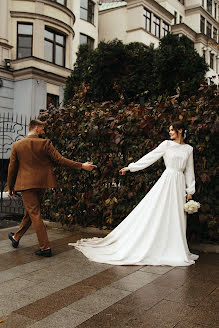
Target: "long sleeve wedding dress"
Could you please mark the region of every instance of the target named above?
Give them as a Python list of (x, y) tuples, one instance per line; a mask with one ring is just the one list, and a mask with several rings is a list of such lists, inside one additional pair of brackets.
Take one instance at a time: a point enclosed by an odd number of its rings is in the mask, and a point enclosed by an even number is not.
[(165, 140), (155, 149), (144, 156), (136, 162), (129, 164), (128, 168), (133, 172), (144, 169), (163, 157), (166, 168), (157, 182), (141, 201), (123, 221), (109, 234), (103, 238), (98, 238), (82, 239), (75, 243), (69, 243), (80, 251), (88, 258), (93, 261), (103, 263), (107, 263), (115, 265), (159, 265), (182, 266), (188, 266), (195, 263), (194, 260), (198, 259), (198, 255), (191, 254), (188, 248), (186, 237), (186, 215), (184, 211), (184, 206), (186, 199), (186, 194), (194, 194), (195, 190), (195, 180), (193, 162), (193, 148), (187, 144), (179, 144), (170, 140)]

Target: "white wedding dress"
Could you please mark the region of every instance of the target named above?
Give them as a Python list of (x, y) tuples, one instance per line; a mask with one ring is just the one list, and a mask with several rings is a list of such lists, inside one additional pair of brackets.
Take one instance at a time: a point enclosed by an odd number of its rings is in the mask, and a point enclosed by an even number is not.
[(109, 234), (103, 238), (98, 238), (82, 239), (75, 243), (69, 243), (80, 251), (88, 258), (93, 261), (103, 263), (107, 263), (115, 265), (159, 265), (182, 266), (188, 266), (195, 263), (194, 260), (198, 259), (198, 255), (191, 254), (188, 248), (186, 237), (186, 215), (184, 211), (184, 204), (186, 200), (186, 194), (194, 194), (195, 190), (195, 182), (193, 162), (193, 148), (187, 144), (179, 144), (170, 140), (165, 140), (155, 149), (147, 154), (135, 163), (129, 164), (128, 168), (133, 172), (144, 169), (152, 164), (162, 157), (164, 158), (166, 169), (157, 182), (141, 201), (123, 221)]

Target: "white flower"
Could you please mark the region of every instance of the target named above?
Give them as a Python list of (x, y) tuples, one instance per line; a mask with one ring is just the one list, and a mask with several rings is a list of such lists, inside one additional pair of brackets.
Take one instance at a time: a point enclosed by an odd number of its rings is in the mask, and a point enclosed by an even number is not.
[(192, 214), (198, 212), (198, 210), (200, 207), (201, 206), (200, 203), (193, 200), (192, 200), (188, 201), (188, 202), (184, 204), (184, 208), (185, 212), (189, 213), (187, 214)]

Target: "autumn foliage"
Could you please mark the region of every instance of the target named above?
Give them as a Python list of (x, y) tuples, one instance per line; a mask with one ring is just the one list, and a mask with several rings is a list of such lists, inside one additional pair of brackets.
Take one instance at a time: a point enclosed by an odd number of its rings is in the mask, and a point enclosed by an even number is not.
[(118, 225), (146, 194), (158, 179), (164, 170), (164, 165), (162, 159), (143, 171), (133, 173), (129, 173), (125, 176), (119, 175), (119, 170), (131, 162), (135, 161), (154, 148), (161, 142), (168, 138), (168, 128), (172, 121), (179, 119), (184, 121), (188, 130), (188, 143), (194, 147), (195, 171), (196, 175), (197, 189), (194, 199), (201, 203), (201, 208), (199, 213), (200, 225), (196, 231), (202, 240), (213, 240), (217, 239), (216, 198), (215, 182), (216, 172), (216, 110), (218, 106), (218, 98), (213, 87), (203, 86), (197, 91), (197, 95), (189, 98), (185, 96), (181, 97), (179, 89), (175, 97), (165, 98), (161, 97), (156, 101), (146, 103), (144, 107), (132, 103), (128, 105), (124, 104), (122, 97), (118, 102), (86, 103), (85, 98), (90, 86), (82, 86), (75, 94), (68, 107), (64, 109), (51, 108), (39, 117), (47, 122), (46, 134), (64, 157), (83, 162), (89, 160), (97, 165), (98, 169), (92, 172), (78, 171), (56, 167), (55, 171), (59, 184), (59, 189), (47, 192), (44, 209), (44, 216), (51, 220), (56, 220), (69, 226), (77, 224), (102, 228), (112, 228)]

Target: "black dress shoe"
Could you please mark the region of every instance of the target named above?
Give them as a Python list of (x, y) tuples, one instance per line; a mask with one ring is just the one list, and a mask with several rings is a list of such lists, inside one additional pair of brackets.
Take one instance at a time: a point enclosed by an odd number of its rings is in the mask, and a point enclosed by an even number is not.
[(39, 256), (47, 257), (51, 257), (52, 255), (52, 253), (51, 249), (49, 249), (43, 250), (41, 249), (35, 252), (35, 254)]
[(12, 246), (15, 248), (17, 248), (19, 244), (19, 241), (17, 241), (13, 238), (14, 234), (15, 233), (11, 232), (8, 234), (8, 238), (12, 241)]

